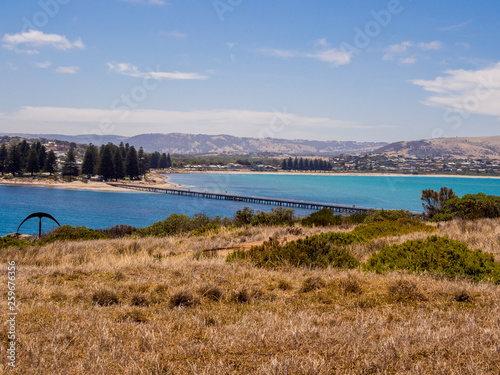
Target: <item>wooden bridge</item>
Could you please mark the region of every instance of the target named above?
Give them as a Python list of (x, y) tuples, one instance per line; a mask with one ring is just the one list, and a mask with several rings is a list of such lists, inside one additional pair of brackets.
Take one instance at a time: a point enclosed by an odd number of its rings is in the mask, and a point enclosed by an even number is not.
[(282, 199), (269, 198), (249, 196), (242, 196), (229, 194), (205, 192), (170, 188), (160, 188), (148, 186), (135, 185), (116, 183), (107, 183), (112, 186), (154, 193), (159, 193), (191, 197), (221, 200), (241, 202), (256, 204), (271, 205), (294, 208), (314, 210), (318, 210), (326, 208), (338, 213), (366, 213), (375, 209), (344, 205), (336, 205), (314, 202), (310, 202)]

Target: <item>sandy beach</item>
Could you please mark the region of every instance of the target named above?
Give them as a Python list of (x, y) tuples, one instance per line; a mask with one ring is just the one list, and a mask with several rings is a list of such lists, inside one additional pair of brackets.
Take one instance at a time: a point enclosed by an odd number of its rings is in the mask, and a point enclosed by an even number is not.
[[(105, 192), (132, 192), (132, 190), (109, 185), (104, 182), (91, 181), (85, 182), (78, 180), (70, 182), (42, 179), (26, 177), (21, 178), (5, 179), (0, 179), (0, 185), (15, 186), (25, 186), (47, 188), (52, 188), (72, 190), (98, 191)], [(127, 181), (123, 183), (141, 186), (152, 186), (162, 188), (175, 188), (182, 187), (182, 185), (169, 183), (164, 181), (167, 177), (164, 173), (152, 172), (147, 175), (147, 181)]]

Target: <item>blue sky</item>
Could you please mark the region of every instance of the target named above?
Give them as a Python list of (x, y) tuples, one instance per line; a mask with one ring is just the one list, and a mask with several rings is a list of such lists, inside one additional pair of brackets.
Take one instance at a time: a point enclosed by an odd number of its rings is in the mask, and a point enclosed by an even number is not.
[(214, 0), (27, 0), (3, 2), (0, 17), (0, 132), (83, 134), (91, 133), (128, 135), (175, 132), (297, 139), (376, 141), (392, 141), (442, 137), (499, 135), (500, 101), (500, 3), (492, 1), (366, 0)]

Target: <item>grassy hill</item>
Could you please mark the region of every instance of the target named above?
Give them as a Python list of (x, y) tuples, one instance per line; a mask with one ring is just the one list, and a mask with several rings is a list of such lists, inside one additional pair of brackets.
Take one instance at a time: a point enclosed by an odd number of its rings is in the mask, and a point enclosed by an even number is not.
[[(369, 237), (367, 228), (344, 225), (338, 227), (252, 226), (154, 238), (134, 238), (57, 242), (22, 248), (12, 247), (1, 249), (1, 262), (16, 260), (18, 361), (15, 371), (20, 374), (261, 374), (404, 373), (408, 374), (455, 373), (498, 374), (500, 361), (499, 340), (500, 286), (487, 282), (475, 282), (468, 279), (399, 272), (380, 274), (354, 269), (296, 267), (292, 266), (258, 267), (248, 261), (226, 262), (227, 255), (235, 249), (247, 249), (271, 238), (281, 244), (327, 232), (354, 233), (374, 240), (346, 242), (345, 248), (361, 263), (386, 246), (427, 238), (432, 235), (445, 236), (500, 258), (500, 220), (486, 219), (473, 222), (457, 221), (437, 224), (431, 234), (425, 225), (416, 226), (416, 231), (398, 236), (378, 231)], [(6, 346), (8, 326), (5, 321), (0, 337)], [(7, 286), (7, 272), (2, 272), (1, 282)], [(1, 373), (6, 372), (6, 360), (0, 363)], [(7, 312), (6, 298), (2, 298), (2, 309)], [(223, 251), (210, 251), (218, 248), (228, 248)]]
[(483, 137), (443, 138), (414, 141), (405, 141), (393, 143), (380, 148), (375, 151), (389, 155), (402, 155), (408, 157), (434, 157), (457, 158), (475, 158), (500, 159), (500, 136), (491, 136), (489, 137)]

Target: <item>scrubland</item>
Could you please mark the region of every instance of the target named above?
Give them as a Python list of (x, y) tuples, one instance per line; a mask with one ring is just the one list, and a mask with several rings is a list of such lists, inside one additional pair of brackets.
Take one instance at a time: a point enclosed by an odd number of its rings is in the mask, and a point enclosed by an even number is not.
[[(5, 364), (8, 325), (4, 322), (0, 335), (3, 356), (0, 367), (3, 373), (25, 374), (374, 374), (500, 374), (500, 286), (493, 283), (425, 274), (410, 274), (403, 271), (380, 274), (363, 271), (361, 267), (351, 269), (291, 267), (258, 267), (247, 261), (226, 262), (226, 257), (233, 250), (259, 244), (271, 237), (282, 243), (324, 232), (349, 232), (355, 226), (309, 228), (296, 225), (291, 227), (262, 227), (225, 228), (195, 236), (185, 234), (160, 238), (132, 238), (48, 243), (42, 246), (1, 249), (2, 264), (15, 260), (17, 265), (16, 285), (17, 305), (17, 364), (13, 370)], [(434, 234), (465, 242), (471, 250), (480, 249), (500, 260), (500, 219), (485, 219), (472, 222), (457, 221), (435, 224)], [(345, 247), (362, 263), (385, 246), (430, 237), (430, 232), (416, 232), (394, 237), (377, 238), (365, 243), (350, 244)], [(7, 312), (5, 287), (0, 310)], [(2, 272), (1, 283), (7, 285), (6, 272)]]

